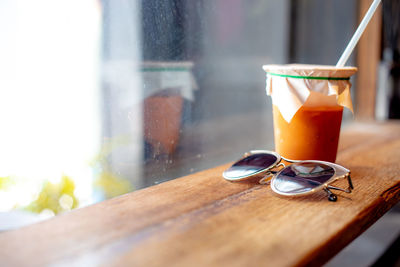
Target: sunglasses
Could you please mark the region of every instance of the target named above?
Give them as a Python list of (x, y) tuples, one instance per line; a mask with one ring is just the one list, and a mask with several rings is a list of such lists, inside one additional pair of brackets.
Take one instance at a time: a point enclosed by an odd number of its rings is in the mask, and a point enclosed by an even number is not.
[[(354, 188), (350, 176), (350, 171), (342, 166), (331, 162), (312, 160), (304, 160), (300, 161), (285, 159), (275, 152), (264, 150), (255, 150), (244, 154), (244, 157), (235, 163), (229, 168), (223, 172), (223, 177), (229, 181), (240, 181), (261, 175), (265, 176), (259, 180), (259, 184), (270, 184), (272, 190), (277, 194), (289, 196), (305, 195), (317, 192), (322, 190), (326, 192), (330, 201), (337, 201), (337, 196), (330, 190), (337, 190), (348, 193), (351, 193)], [(338, 180), (346, 178), (348, 182), (348, 188), (344, 189), (330, 185)], [(282, 159), (292, 164), (286, 166), (281, 162)]]

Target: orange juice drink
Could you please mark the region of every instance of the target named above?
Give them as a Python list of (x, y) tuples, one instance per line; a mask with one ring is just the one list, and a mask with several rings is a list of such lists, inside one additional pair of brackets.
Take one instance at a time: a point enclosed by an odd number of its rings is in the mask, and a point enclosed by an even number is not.
[(266, 92), (272, 98), (273, 110), (274, 132), (275, 150), (283, 157), (290, 160), (318, 160), (335, 162), (337, 153), (343, 110), (343, 106), (352, 111), (352, 104), (350, 92), (351, 84), (350, 77), (358, 71), (356, 67), (342, 67), (319, 65), (289, 64), (287, 65), (264, 65), (263, 69), (267, 72)]
[(308, 107), (304, 106), (299, 109), (289, 123), (283, 118), (278, 108), (273, 105), (274, 137), (276, 151), (282, 156), (289, 159), (298, 160), (304, 160), (311, 159), (335, 162), (337, 152), (341, 123), (342, 119), (343, 106)]

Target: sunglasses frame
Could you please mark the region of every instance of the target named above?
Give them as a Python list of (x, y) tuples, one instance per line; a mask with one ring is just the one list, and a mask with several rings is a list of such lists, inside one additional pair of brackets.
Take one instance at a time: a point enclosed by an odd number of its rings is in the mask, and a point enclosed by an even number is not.
[[(313, 160), (293, 160), (287, 159), (281, 156), (277, 153), (273, 151), (265, 150), (253, 150), (249, 152), (246, 152), (242, 158), (235, 162), (238, 162), (252, 155), (261, 154), (271, 154), (277, 158), (275, 162), (266, 168), (251, 174), (247, 176), (242, 176), (238, 178), (233, 179), (227, 175), (228, 169), (224, 171), (223, 176), (226, 180), (231, 181), (240, 181), (258, 175), (265, 173), (265, 176), (259, 180), (259, 184), (270, 184), (273, 191), (279, 195), (292, 196), (308, 195), (322, 190), (326, 192), (330, 201), (337, 201), (337, 196), (330, 190), (336, 190), (341, 191), (347, 193), (351, 193), (354, 188), (350, 175), (350, 171), (342, 166), (337, 164), (325, 161)], [(296, 193), (290, 193), (282, 192), (277, 189), (275, 185), (275, 180), (278, 175), (285, 169), (295, 163), (315, 163), (325, 165), (331, 167), (334, 171), (334, 175), (324, 183), (313, 188), (306, 192)], [(337, 180), (346, 178), (348, 182), (348, 187), (345, 189), (329, 185), (337, 181)], [(286, 166), (282, 161), (282, 159), (292, 164)], [(276, 171), (272, 170), (279, 167), (284, 167)]]
[(255, 172), (250, 175), (245, 175), (237, 177), (233, 179), (227, 175), (227, 174), (224, 170), (223, 174), (223, 177), (227, 180), (233, 182), (245, 180), (255, 176), (257, 176), (264, 173), (267, 174), (274, 168), (278, 167), (279, 166), (285, 166), (282, 162), (281, 164), (282, 157), (277, 153), (272, 151), (262, 150), (251, 150), (250, 152), (246, 152), (240, 160), (236, 161), (237, 162), (246, 158), (252, 155), (264, 153), (272, 154), (277, 158), (275, 162), (268, 167), (259, 171)]

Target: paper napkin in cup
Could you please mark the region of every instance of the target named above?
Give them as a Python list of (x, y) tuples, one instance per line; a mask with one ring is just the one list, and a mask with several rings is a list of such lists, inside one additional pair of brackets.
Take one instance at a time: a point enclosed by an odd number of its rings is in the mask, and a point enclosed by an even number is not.
[(342, 67), (338, 68), (334, 66), (308, 65), (298, 64), (291, 64), (287, 65), (264, 65), (263, 68), (267, 73), (266, 92), (272, 97), (273, 105), (277, 106), (285, 120), (289, 123), (296, 113), (303, 105), (308, 106), (331, 106), (340, 105), (348, 108), (353, 112), (352, 102), (350, 92), (351, 84), (348, 78), (357, 72), (357, 67)]

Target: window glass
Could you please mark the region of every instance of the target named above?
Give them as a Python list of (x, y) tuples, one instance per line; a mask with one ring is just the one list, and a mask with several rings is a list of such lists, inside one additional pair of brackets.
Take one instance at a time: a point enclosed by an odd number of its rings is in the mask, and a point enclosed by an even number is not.
[(335, 64), (352, 33), (356, 23), (356, 1), (328, 1), (250, 0), (187, 1), (179, 0), (118, 0), (55, 0), (5, 0), (0, 2), (0, 59), (0, 148), (0, 212), (16, 211), (30, 213), (28, 220), (47, 217), (232, 161), (251, 149), (273, 149), (271, 99), (265, 95), (265, 74), (260, 66), (267, 64), (283, 64), (291, 62)]

